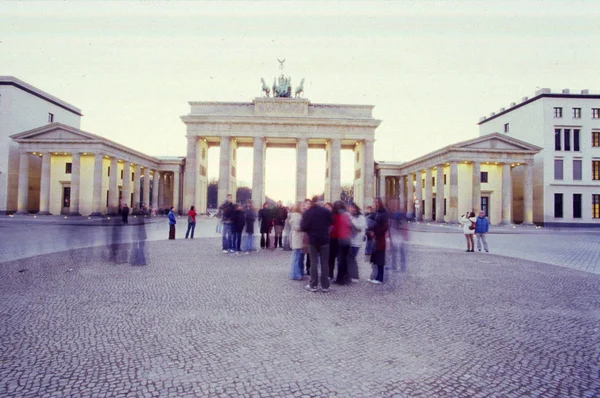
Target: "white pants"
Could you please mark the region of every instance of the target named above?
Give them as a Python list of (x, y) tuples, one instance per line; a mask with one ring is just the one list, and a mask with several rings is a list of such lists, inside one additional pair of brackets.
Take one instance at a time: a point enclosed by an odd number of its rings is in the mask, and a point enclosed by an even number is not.
[(486, 234), (484, 233), (478, 233), (476, 234), (477, 240), (477, 248), (480, 252), (481, 248), (481, 241), (483, 241), (483, 246), (485, 251), (487, 252), (488, 250), (488, 245), (486, 239)]

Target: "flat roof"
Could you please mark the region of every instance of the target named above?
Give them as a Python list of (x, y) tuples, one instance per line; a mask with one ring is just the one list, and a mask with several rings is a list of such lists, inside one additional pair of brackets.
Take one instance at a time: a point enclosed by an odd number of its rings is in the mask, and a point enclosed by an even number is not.
[(18, 88), (26, 92), (44, 100), (79, 116), (83, 116), (80, 109), (31, 85), (13, 76), (0, 76), (0, 85), (10, 85)]

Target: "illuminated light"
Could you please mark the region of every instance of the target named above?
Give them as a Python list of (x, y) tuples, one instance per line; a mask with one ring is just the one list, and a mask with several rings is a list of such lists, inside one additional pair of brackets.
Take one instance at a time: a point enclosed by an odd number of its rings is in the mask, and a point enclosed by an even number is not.
[(33, 152), (34, 156), (36, 153), (37, 152)]
[(88, 219), (91, 219), (91, 217), (88, 217)]
[(67, 153), (62, 153), (65, 155), (67, 155)]
[(33, 218), (36, 218), (37, 216), (35, 214)]
[(110, 220), (110, 217), (107, 217), (108, 220)]
[(56, 151), (54, 154), (55, 155), (57, 155)]
[(495, 162), (495, 165), (499, 164), (497, 163), (499, 162)]
[(63, 217), (66, 219), (67, 219), (67, 216)]
[(84, 152), (83, 155), (87, 155), (87, 152)]

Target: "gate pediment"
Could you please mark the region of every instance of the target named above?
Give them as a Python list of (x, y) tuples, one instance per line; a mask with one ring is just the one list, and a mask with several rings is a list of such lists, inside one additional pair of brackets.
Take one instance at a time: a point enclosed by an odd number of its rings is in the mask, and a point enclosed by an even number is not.
[(459, 149), (463, 150), (467, 149), (484, 150), (495, 150), (518, 151), (539, 151), (541, 148), (523, 141), (504, 135), (497, 133), (493, 133), (465, 141), (463, 141), (451, 146), (452, 149)]
[(100, 140), (102, 138), (75, 128), (58, 123), (53, 123), (48, 125), (16, 134), (10, 137), (17, 142), (46, 141), (60, 141), (64, 142), (66, 141), (70, 142), (77, 141), (87, 142)]

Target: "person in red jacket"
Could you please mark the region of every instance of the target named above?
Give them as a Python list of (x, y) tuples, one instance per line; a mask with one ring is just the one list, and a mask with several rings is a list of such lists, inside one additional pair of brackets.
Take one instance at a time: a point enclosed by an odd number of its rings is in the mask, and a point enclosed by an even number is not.
[(197, 214), (194, 206), (191, 206), (191, 207), (187, 214), (188, 216), (188, 225), (187, 230), (185, 235), (185, 239), (188, 239), (189, 234), (190, 236), (190, 230), (191, 232), (191, 239), (195, 238), (194, 237), (194, 233), (196, 224), (196, 216)]
[(333, 206), (333, 227), (331, 233), (332, 238), (337, 239), (337, 249), (338, 271), (336, 280), (334, 282), (335, 284), (344, 285), (350, 283), (348, 272), (348, 258), (351, 240), (351, 220), (346, 208), (345, 203), (338, 199)]

